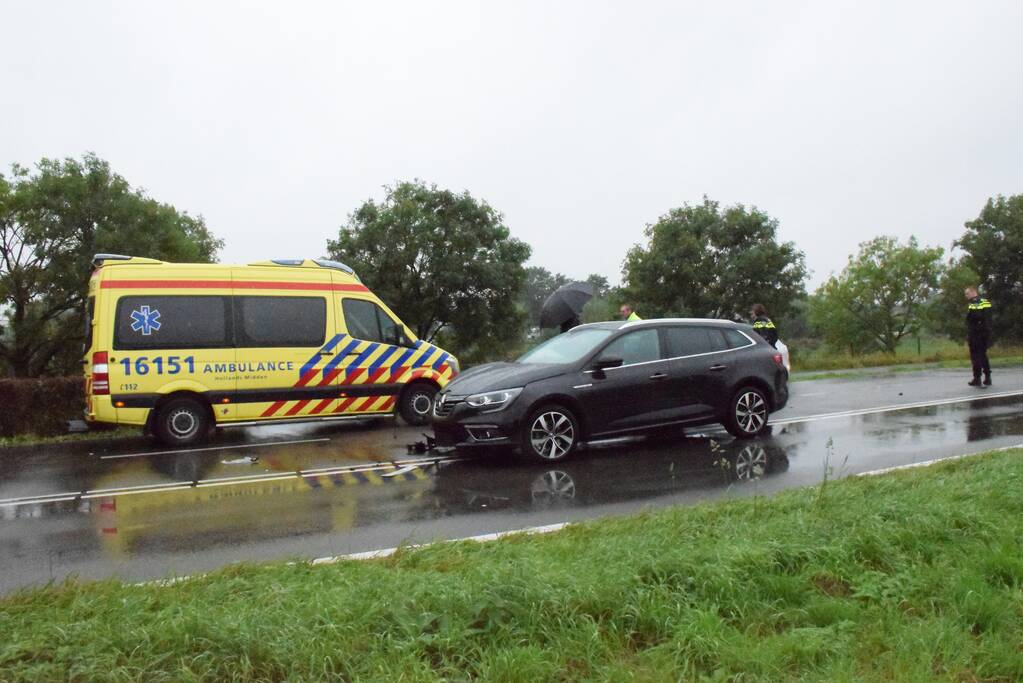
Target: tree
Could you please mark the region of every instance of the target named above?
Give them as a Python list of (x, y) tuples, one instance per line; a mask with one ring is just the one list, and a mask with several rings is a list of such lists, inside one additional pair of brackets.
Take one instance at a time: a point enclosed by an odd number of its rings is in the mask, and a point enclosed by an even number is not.
[(816, 292), (810, 302), (810, 319), (824, 334), (828, 343), (862, 353), (877, 347), (894, 354), (899, 340), (909, 334), (918, 332), (926, 314), (926, 304), (935, 293), (943, 270), (941, 248), (920, 247), (914, 236), (904, 247), (894, 237), (878, 237), (860, 245), (859, 254), (851, 258), (840, 275), (829, 278)]
[(676, 316), (727, 318), (747, 315), (752, 303), (763, 302), (773, 316), (787, 311), (790, 301), (804, 292), (803, 284), (806, 274), (803, 254), (790, 242), (777, 242), (777, 221), (759, 210), (738, 205), (721, 209), (718, 203), (705, 198), (702, 203), (674, 209), (646, 228), (647, 246), (636, 245), (628, 253), (623, 270), (625, 285), (623, 293), (643, 317)]
[(965, 251), (964, 264), (979, 275), (983, 293), (993, 304), (992, 322), (996, 338), (1023, 340), (1023, 194), (1008, 197), (1000, 196), (989, 199), (976, 219), (965, 223), (966, 233), (954, 244)]
[(368, 199), (339, 230), (338, 239), (328, 241), (329, 255), (352, 266), (364, 280), (420, 337), (431, 341), (440, 333), (453, 350), (469, 361), (493, 354), (520, 337), (523, 315), (516, 305), (527, 276), (523, 264), (531, 252), (529, 245), (511, 237), (499, 212), (465, 192), (459, 194), (417, 181), (390, 186), (382, 204)]
[(976, 286), (982, 280), (964, 258), (952, 261), (943, 271), (938, 292), (928, 310), (928, 318), (926, 324), (930, 330), (947, 335), (956, 341), (965, 341), (967, 332), (965, 323), (966, 305), (964, 290), (970, 286)]
[(13, 164), (10, 178), (0, 177), (0, 314), (4, 319), (0, 342), (0, 359), (12, 375), (23, 376), (77, 371), (84, 338), (87, 288), (95, 252), (111, 252), (186, 262), (209, 262), (223, 244), (209, 233), (201, 216), (195, 218), (152, 199), (112, 171), (108, 163), (89, 153), (81, 159), (41, 160), (33, 172)]

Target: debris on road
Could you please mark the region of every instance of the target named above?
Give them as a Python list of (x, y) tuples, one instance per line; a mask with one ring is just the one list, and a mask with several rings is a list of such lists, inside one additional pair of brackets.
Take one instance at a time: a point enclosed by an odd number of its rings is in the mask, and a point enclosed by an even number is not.
[(425, 441), (417, 441), (411, 444), (406, 445), (408, 455), (417, 454), (423, 454), (435, 450), (437, 446), (436, 440), (431, 436), (424, 433)]
[(223, 460), (221, 464), (230, 465), (239, 465), (246, 464), (251, 465), (256, 464), (259, 460), (258, 456), (246, 456), (244, 457), (227, 460)]

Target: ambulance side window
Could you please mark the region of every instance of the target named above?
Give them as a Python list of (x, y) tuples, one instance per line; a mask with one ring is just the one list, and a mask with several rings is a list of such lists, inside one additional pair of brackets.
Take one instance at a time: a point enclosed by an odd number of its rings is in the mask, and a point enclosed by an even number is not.
[(325, 339), (326, 317), (326, 299), (319, 297), (242, 296), (234, 297), (235, 304), (237, 341), (240, 348), (273, 347), (313, 347), (322, 345)]
[(377, 304), (366, 300), (346, 298), (342, 302), (342, 310), (349, 335), (358, 339), (382, 343), (394, 343), (399, 327)]
[(114, 350), (228, 348), (233, 346), (233, 341), (230, 297), (217, 296), (163, 295), (134, 295), (121, 297), (117, 302), (115, 322)]

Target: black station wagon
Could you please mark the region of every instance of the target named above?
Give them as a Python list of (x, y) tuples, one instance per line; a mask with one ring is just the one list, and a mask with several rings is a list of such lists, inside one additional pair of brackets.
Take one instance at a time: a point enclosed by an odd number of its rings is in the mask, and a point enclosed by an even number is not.
[(739, 438), (754, 437), (766, 429), (769, 413), (782, 409), (788, 400), (788, 374), (781, 355), (747, 325), (720, 320), (700, 319), (662, 319), (627, 322), (584, 324), (539, 345), (514, 362), (491, 363), (466, 370), (435, 397), (431, 420), (439, 445), (463, 447), (504, 445), (520, 447), (524, 454), (547, 462), (567, 458), (582, 442), (678, 425), (722, 424)]

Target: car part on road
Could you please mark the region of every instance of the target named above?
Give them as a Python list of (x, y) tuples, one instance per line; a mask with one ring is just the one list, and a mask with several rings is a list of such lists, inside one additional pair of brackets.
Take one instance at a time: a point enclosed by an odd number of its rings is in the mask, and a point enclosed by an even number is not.
[(416, 454), (423, 454), (432, 451), (437, 448), (437, 442), (433, 437), (424, 433), (425, 441), (417, 441), (411, 444), (406, 444), (407, 454), (411, 455)]
[(578, 423), (572, 412), (565, 408), (555, 405), (547, 405), (535, 410), (527, 421), (528, 428), (523, 430), (522, 447), (523, 453), (532, 458), (547, 462), (563, 460), (572, 454), (578, 445), (580, 434)]

